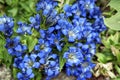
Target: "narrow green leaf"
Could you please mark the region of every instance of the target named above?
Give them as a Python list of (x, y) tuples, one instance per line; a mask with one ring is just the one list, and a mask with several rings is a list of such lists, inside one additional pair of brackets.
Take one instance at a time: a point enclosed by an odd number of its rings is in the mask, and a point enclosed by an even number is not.
[(14, 68), (12, 68), (12, 77), (16, 80), (17, 78), (17, 73), (20, 71), (18, 69)]
[(96, 56), (98, 57), (98, 61), (101, 63), (106, 63), (107, 61), (106, 56), (102, 53), (97, 53)]
[(120, 67), (117, 65), (115, 65), (115, 68), (116, 70), (119, 74), (120, 76)]
[(62, 57), (64, 56), (60, 56), (59, 58), (60, 62), (59, 60), (60, 64), (60, 72), (62, 70), (65, 64), (66, 61), (67, 60)]

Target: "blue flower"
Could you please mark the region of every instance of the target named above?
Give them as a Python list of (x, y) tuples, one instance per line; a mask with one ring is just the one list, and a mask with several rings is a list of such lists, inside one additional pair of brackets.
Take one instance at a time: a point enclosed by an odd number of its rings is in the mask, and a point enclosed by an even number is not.
[(75, 80), (86, 80), (86, 79), (91, 77), (92, 75), (92, 71), (91, 73), (92, 68), (96, 67), (94, 66), (96, 65), (91, 62), (92, 61), (83, 60), (80, 64), (76, 66), (76, 65), (71, 66), (67, 64), (66, 65), (66, 72), (68, 76), (72, 76), (70, 75), (75, 76), (78, 78)]
[(67, 17), (68, 17), (72, 16), (71, 7), (70, 5), (66, 4), (63, 9), (64, 9), (64, 11)]
[(48, 41), (45, 40), (40, 38), (38, 41), (38, 42), (37, 46), (36, 44), (34, 48), (36, 50), (34, 51), (39, 51), (44, 54), (44, 53), (48, 53), (52, 50)]
[(36, 54), (32, 54), (29, 56), (30, 55), (25, 55), (22, 61), (19, 65), (21, 70), (24, 71), (27, 69), (32, 68), (30, 69), (35, 68), (39, 68), (40, 67), (40, 63), (41, 62), (37, 61), (36, 62), (37, 56)]
[(80, 27), (79, 26), (75, 26), (69, 23), (67, 25), (63, 26), (62, 33), (66, 36), (68, 37), (68, 41), (70, 42), (74, 42), (77, 38), (78, 40), (80, 29)]
[(18, 23), (19, 27), (16, 32), (20, 34), (24, 34), (29, 33), (27, 34), (32, 34), (31, 29), (33, 28), (31, 26), (25, 23), (19, 22)]
[(52, 80), (50, 79), (58, 75), (60, 71), (59, 68), (60, 70), (59, 63), (59, 59), (57, 55), (55, 54), (51, 54), (47, 57), (46, 61), (45, 66), (46, 64), (45, 69), (45, 74), (47, 75), (46, 80)]
[(106, 28), (106, 27), (103, 20), (103, 17), (99, 16), (98, 16), (92, 26), (96, 32), (97, 31), (99, 33), (107, 29)]
[(38, 30), (39, 29), (40, 29), (41, 18), (39, 14), (38, 14), (36, 15), (34, 16), (36, 17), (30, 17), (29, 21), (31, 22), (30, 26), (33, 27)]
[(56, 1), (52, 0), (40, 0), (36, 5), (37, 8), (36, 9), (37, 11), (42, 10), (43, 10), (44, 13), (48, 13), (49, 11), (50, 10), (54, 8), (58, 5)]
[(82, 53), (82, 52), (79, 48), (73, 47), (69, 47), (69, 48), (68, 52), (65, 52), (63, 58), (65, 58), (67, 60), (66, 64), (71, 66), (75, 65), (79, 65), (82, 61), (84, 59)]
[(10, 37), (13, 33), (14, 22), (12, 18), (5, 16), (1, 17), (0, 18), (0, 31), (4, 33), (5, 36)]
[(97, 43), (101, 43), (101, 40), (98, 32), (91, 32), (87, 37), (87, 43), (94, 43), (92, 42)]
[(87, 13), (93, 14), (94, 12), (95, 4), (95, 0), (79, 0), (78, 4), (80, 9), (81, 13), (82, 16), (86, 17)]
[(95, 64), (94, 64), (90, 61), (84, 60), (86, 61), (83, 61), (81, 65), (82, 73), (88, 72), (93, 69), (91, 68), (94, 68), (95, 66)]
[(56, 46), (59, 51), (63, 50), (62, 49), (61, 45), (62, 46), (61, 40), (62, 42), (63, 38), (61, 38), (61, 33), (59, 32), (56, 33), (58, 34), (53, 34), (53, 33), (49, 36), (51, 37), (46, 38), (50, 41), (51, 44)]
[(58, 14), (57, 16), (57, 11), (56, 10), (52, 10), (49, 14), (46, 15), (46, 20), (45, 25), (48, 26), (52, 26), (56, 24), (59, 18)]
[(20, 63), (22, 63), (23, 59), (21, 56), (20, 57), (14, 58), (14, 61), (13, 66), (17, 68), (20, 68)]
[(17, 75), (18, 80), (29, 80), (33, 78), (34, 78), (34, 74), (31, 69), (27, 69), (26, 71), (22, 72), (18, 72)]
[(27, 49), (27, 46), (20, 43), (20, 37), (16, 36), (18, 37), (12, 38), (14, 39), (7, 38), (6, 43), (6, 45), (5, 46), (8, 51), (9, 54), (13, 56), (19, 56), (23, 55), (23, 52), (24, 54)]

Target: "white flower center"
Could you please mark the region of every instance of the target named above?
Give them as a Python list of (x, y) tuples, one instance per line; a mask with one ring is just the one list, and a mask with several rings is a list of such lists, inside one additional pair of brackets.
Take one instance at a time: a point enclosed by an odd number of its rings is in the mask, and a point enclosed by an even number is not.
[(68, 32), (69, 36), (73, 36), (71, 37), (75, 36), (75, 33), (73, 31), (70, 31)]
[(72, 53), (71, 53), (68, 55), (69, 59), (73, 59), (72, 60), (76, 59), (76, 56)]

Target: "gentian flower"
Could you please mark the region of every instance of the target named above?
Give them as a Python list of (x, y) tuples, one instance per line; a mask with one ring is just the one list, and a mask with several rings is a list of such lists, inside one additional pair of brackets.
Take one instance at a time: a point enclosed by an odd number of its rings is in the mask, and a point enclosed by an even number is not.
[(79, 34), (80, 28), (79, 26), (75, 26), (69, 23), (67, 25), (63, 26), (62, 31), (63, 34), (68, 37), (68, 41), (70, 42), (74, 42), (75, 40), (79, 38)]
[(20, 43), (20, 37), (16, 37), (12, 39), (7, 38), (6, 43), (6, 45), (5, 46), (8, 51), (9, 54), (13, 56), (20, 56), (27, 50), (27, 46)]
[(31, 22), (30, 26), (35, 28), (36, 30), (40, 29), (41, 18), (39, 14), (35, 15), (35, 17), (30, 17), (29, 21)]
[(24, 34), (29, 33), (27, 34), (32, 34), (31, 29), (33, 28), (31, 26), (27, 24), (22, 22), (18, 22), (19, 27), (16, 32), (20, 34)]
[(48, 9), (49, 11), (52, 7), (52, 9), (56, 7), (58, 5), (57, 1), (51, 0), (40, 0), (36, 5), (36, 9), (37, 11), (42, 10), (44, 11), (42, 12), (49, 12)]
[(0, 31), (4, 33), (5, 36), (10, 37), (13, 33), (14, 22), (12, 18), (5, 16), (1, 17), (0, 18)]
[(18, 80), (29, 80), (33, 78), (34, 78), (34, 74), (31, 69), (28, 69), (24, 72), (18, 72), (17, 75)]
[(62, 43), (59, 42), (63, 40), (63, 38), (61, 38), (61, 32), (56, 33), (58, 34), (51, 34), (50, 37), (46, 38), (50, 41), (51, 44), (56, 46), (59, 51), (61, 51), (62, 47), (61, 48), (62, 44)]
[(58, 75), (59, 73), (59, 68), (60, 70), (59, 63), (59, 59), (57, 55), (55, 54), (51, 54), (47, 57), (46, 61), (45, 66), (46, 64), (45, 69), (45, 74), (47, 75), (46, 80), (52, 80), (50, 79)]
[(44, 53), (48, 53), (52, 50), (48, 41), (45, 40), (40, 38), (38, 41), (38, 42), (37, 46), (36, 44), (34, 48), (36, 50), (34, 51), (39, 51), (44, 54)]
[(86, 17), (87, 13), (92, 14), (94, 13), (95, 4), (95, 0), (79, 0), (78, 3), (81, 13), (82, 16)]
[(39, 61), (36, 61), (37, 57), (37, 55), (36, 54), (32, 54), (29, 56), (30, 55), (25, 55), (22, 61), (19, 65), (21, 70), (24, 71), (27, 69), (32, 68), (30, 69), (35, 68), (39, 68), (40, 66), (40, 65)]
[(68, 52), (65, 52), (63, 57), (68, 61), (65, 63), (71, 66), (75, 65), (79, 65), (80, 63), (81, 61), (82, 63), (83, 58), (84, 60), (82, 53), (82, 52), (79, 48), (73, 47), (69, 47), (69, 48)]

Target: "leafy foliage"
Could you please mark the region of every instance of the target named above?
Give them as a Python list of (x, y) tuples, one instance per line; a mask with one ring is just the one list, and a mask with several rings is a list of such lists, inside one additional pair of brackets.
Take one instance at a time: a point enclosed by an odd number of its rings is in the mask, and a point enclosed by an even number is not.
[(3, 7), (0, 11), (3, 13), (0, 13), (0, 15), (7, 14), (9, 16), (14, 17), (15, 21), (20, 21), (18, 20), (26, 21), (28, 18), (29, 17), (32, 15), (34, 15), (36, 13), (35, 9), (35, 5), (37, 1), (38, 0), (0, 0), (1, 1), (0, 4), (1, 2), (1, 7)]
[(112, 16), (109, 18), (105, 18), (104, 20), (106, 25), (110, 28), (114, 30), (120, 30), (120, 8), (119, 3), (120, 5), (120, 0), (111, 0), (109, 4), (108, 5), (112, 8), (113, 8), (118, 12), (114, 15), (110, 15)]
[(5, 47), (4, 48), (5, 44), (5, 39), (3, 35), (0, 35), (0, 47), (1, 45), (0, 50), (0, 65), (1, 63), (4, 64), (2, 63), (6, 64), (7, 68), (8, 67), (10, 66), (12, 62), (12, 58), (8, 53)]
[[(112, 78), (116, 78), (117, 80), (116, 76), (117, 78), (120, 74), (120, 63), (119, 65), (120, 61), (120, 33), (118, 32), (112, 33), (111, 31), (113, 30), (108, 30), (106, 34), (110, 35), (108, 36), (102, 36), (102, 41), (104, 46), (103, 47), (101, 46), (102, 51), (97, 52), (96, 57), (97, 55), (97, 61), (98, 61), (97, 65), (102, 66), (103, 65), (107, 66), (108, 63), (111, 63), (111, 67), (112, 66), (114, 67), (110, 70), (117, 70), (115, 71), (110, 72), (108, 71), (103, 72), (105, 73), (102, 72), (97, 72), (102, 69), (102, 70), (106, 70), (106, 68), (104, 67), (100, 69), (99, 68), (96, 72), (95, 70), (96, 73), (94, 74), (97, 75), (99, 74), (100, 76), (100, 73), (103, 75), (108, 76), (110, 76)], [(112, 74), (108, 74), (106, 75), (106, 73), (110, 73)], [(116, 74), (115, 76), (116, 73), (113, 72), (117, 72), (117, 76)], [(113, 75), (114, 74), (114, 77)]]

